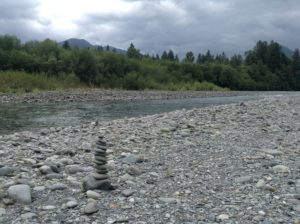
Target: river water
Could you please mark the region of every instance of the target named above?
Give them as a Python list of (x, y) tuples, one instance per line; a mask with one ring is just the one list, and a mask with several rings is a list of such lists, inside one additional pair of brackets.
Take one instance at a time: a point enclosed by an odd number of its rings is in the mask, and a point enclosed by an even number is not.
[(99, 122), (129, 117), (135, 117), (148, 115), (182, 109), (190, 109), (204, 107), (212, 105), (217, 105), (233, 103), (238, 103), (259, 98), (259, 96), (235, 96), (233, 97), (223, 97), (201, 98), (166, 100), (127, 101), (114, 101), (79, 103), (55, 104), (0, 104), (0, 134), (7, 134), (26, 130), (31, 131), (43, 128), (57, 126), (64, 126), (77, 125), (82, 123), (86, 123), (98, 120)]

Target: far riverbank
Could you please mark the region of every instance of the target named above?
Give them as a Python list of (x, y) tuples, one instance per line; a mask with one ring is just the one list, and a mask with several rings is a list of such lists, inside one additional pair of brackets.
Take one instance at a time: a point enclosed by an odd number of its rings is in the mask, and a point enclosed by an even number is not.
[(254, 95), (269, 94), (270, 92), (242, 91), (226, 91), (222, 92), (212, 91), (136, 91), (114, 90), (105, 90), (93, 89), (91, 90), (79, 90), (57, 91), (49, 91), (32, 93), (18, 94), (6, 94), (0, 93), (0, 103), (28, 103), (32, 104), (37, 103), (54, 103), (77, 102), (87, 102), (110, 101), (115, 101), (152, 100), (179, 99), (194, 98), (200, 98), (230, 96), (241, 96)]

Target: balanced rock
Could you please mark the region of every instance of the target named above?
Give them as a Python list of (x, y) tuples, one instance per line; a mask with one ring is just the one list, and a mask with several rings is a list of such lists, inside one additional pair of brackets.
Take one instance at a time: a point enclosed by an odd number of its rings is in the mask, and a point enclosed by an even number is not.
[(107, 157), (106, 150), (107, 152), (106, 144), (103, 140), (103, 137), (99, 137), (99, 139), (96, 143), (97, 148), (95, 151), (94, 161), (95, 165), (94, 166), (95, 172), (94, 172), (90, 175), (84, 178), (82, 186), (84, 191), (99, 189), (100, 190), (113, 190), (115, 189), (111, 184), (109, 180), (109, 176), (106, 174), (108, 173), (107, 166), (105, 165), (107, 162)]

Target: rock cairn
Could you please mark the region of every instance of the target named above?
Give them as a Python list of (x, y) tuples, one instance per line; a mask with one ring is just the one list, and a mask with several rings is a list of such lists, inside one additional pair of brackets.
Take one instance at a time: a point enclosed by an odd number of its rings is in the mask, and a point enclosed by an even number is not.
[(101, 136), (100, 135), (99, 139), (96, 144), (97, 146), (96, 150), (95, 151), (95, 164), (94, 169), (95, 167), (95, 172), (92, 174), (95, 179), (103, 181), (106, 180), (108, 181), (108, 177), (107, 173), (108, 173), (106, 164), (107, 162), (107, 152), (106, 154), (107, 149), (106, 142), (103, 141), (103, 137)]
[(95, 156), (94, 165), (95, 171), (90, 175), (84, 179), (83, 183), (83, 187), (84, 191), (97, 189), (102, 190), (114, 190), (115, 188), (116, 187), (112, 186), (109, 180), (108, 172), (106, 164), (107, 164), (107, 146), (105, 141), (104, 141), (102, 136), (99, 136), (99, 138), (96, 144), (97, 147), (95, 151)]

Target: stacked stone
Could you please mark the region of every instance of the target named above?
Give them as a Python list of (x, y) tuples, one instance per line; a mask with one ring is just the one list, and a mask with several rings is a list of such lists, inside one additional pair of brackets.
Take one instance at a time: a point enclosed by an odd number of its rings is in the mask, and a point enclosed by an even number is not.
[(85, 177), (83, 181), (83, 185), (82, 186), (84, 191), (91, 190), (99, 189), (100, 190), (112, 190), (116, 189), (116, 186), (111, 185), (111, 184), (109, 180), (108, 172), (106, 164), (107, 164), (107, 154), (106, 152), (107, 148), (106, 144), (103, 140), (103, 137), (100, 136), (98, 141), (96, 143), (95, 155), (94, 166), (95, 170), (94, 171), (91, 175)]
[(96, 180), (103, 181), (107, 180), (108, 182), (108, 178), (109, 178), (107, 174), (108, 173), (106, 163), (107, 165), (107, 152), (106, 154), (107, 148), (106, 144), (103, 140), (103, 137), (99, 137), (99, 139), (96, 144), (97, 146), (96, 150), (95, 151), (95, 166), (94, 164), (95, 171), (92, 175)]

